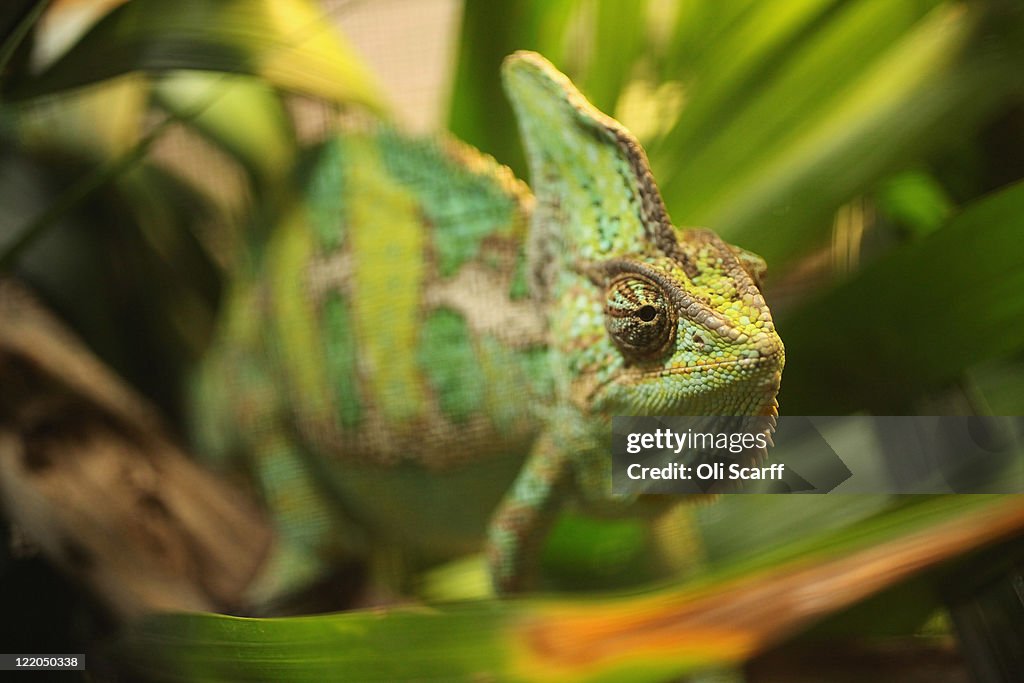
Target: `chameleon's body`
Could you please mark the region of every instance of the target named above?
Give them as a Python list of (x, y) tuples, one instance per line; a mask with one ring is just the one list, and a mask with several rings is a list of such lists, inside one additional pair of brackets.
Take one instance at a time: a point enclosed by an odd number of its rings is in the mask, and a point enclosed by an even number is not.
[[(385, 127), (363, 126), (327, 142), (300, 181), (307, 193), (283, 210), (266, 242), (249, 249), (229, 293), (221, 336), (201, 375), (198, 411), (202, 452), (230, 455), (257, 476), (256, 486), (310, 572), (339, 552), (360, 552), (357, 529), (376, 544), (402, 548), (411, 562), (430, 562), (478, 550), (490, 515), (517, 472), (540, 428), (538, 409), (550, 392), (543, 317), (527, 297), (523, 245), (531, 199), (526, 187), (501, 166), (472, 149), (452, 142), (410, 140)], [(284, 573), (302, 572), (292, 564)]]
[[(382, 128), (345, 133), (324, 148), (307, 179), (308, 196), (284, 210), (272, 233), (244, 259), (228, 305), (227, 321), (202, 383), (205, 448), (257, 457), (261, 488), (290, 540), (315, 555), (347, 542), (338, 520), (353, 519), (375, 539), (395, 543), (422, 559), (437, 559), (480, 546), (486, 525), (495, 584), (504, 591), (522, 587), (545, 533), (564, 501), (628, 508), (633, 501), (612, 499), (610, 491), (610, 417), (617, 414), (704, 414), (761, 416), (766, 426), (774, 414), (784, 352), (756, 283), (760, 260), (726, 244), (707, 230), (679, 231), (670, 224), (641, 149), (629, 133), (589, 105), (568, 81), (537, 55), (520, 53), (507, 60), (503, 75), (525, 142), (537, 204), (507, 170), (471, 150), (454, 144), (411, 141)], [(225, 438), (225, 410), (241, 418), (236, 438)]]

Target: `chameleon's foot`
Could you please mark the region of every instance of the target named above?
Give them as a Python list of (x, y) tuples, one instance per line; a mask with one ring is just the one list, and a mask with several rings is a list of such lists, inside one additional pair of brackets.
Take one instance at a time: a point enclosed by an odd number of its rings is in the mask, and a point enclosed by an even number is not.
[(502, 595), (524, 592), (535, 582), (536, 567), (527, 561), (525, 557), (526, 553), (510, 553), (511, 548), (523, 549), (521, 539), (517, 538), (515, 528), (507, 526), (511, 519), (504, 519), (500, 526), (491, 527), (487, 548), (487, 558), (491, 573), (492, 584), (495, 594)]
[(499, 507), (489, 526), (487, 553), (494, 588), (497, 595), (527, 591), (535, 582), (543, 542), (557, 515), (569, 481), (569, 464), (548, 434), (543, 434), (535, 444), (525, 469), (519, 475), (513, 487)]

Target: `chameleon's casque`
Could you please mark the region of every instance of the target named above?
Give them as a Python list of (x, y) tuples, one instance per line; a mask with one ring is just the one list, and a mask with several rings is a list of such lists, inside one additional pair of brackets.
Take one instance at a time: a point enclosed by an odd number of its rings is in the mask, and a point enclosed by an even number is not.
[(624, 128), (592, 107), (564, 76), (538, 55), (520, 52), (506, 60), (502, 74), (526, 147), (535, 197), (495, 161), (451, 140), (412, 140), (383, 125), (350, 126), (320, 150), (301, 173), (302, 192), (282, 206), (271, 234), (256, 240), (237, 266), (219, 340), (201, 376), (197, 416), (204, 449), (245, 463), (289, 543), (280, 570), (294, 582), (337, 552), (360, 553), (377, 544), (400, 548), (413, 562), (430, 562), (478, 548), (487, 526), (494, 583), (502, 590), (522, 588), (552, 522), (566, 501), (605, 502), (627, 510), (632, 501), (610, 499), (610, 418), (617, 414), (749, 415), (770, 429), (785, 356), (758, 284), (765, 264), (707, 231), (672, 227), (640, 146)]

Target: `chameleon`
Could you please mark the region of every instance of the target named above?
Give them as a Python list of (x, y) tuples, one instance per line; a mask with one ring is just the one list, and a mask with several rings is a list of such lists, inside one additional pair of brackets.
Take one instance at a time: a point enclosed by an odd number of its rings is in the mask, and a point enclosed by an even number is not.
[[(533, 192), (497, 161), (450, 137), (412, 138), (379, 121), (349, 121), (298, 169), (298, 190), (249, 241), (233, 268), (219, 335), (199, 374), (193, 413), (199, 451), (225, 466), (237, 465), (272, 512), (283, 542), (271, 574), (284, 577), (273, 590), (309, 581), (336, 557), (399, 547), (403, 563), (424, 566), (485, 548), (494, 589), (505, 594), (532, 588), (543, 543), (560, 512), (571, 508), (628, 515), (645, 508), (645, 501), (610, 494), (610, 419), (616, 415), (743, 415), (773, 425), (785, 351), (760, 288), (765, 262), (705, 229), (680, 229), (672, 225), (639, 142), (621, 124), (594, 108), (567, 78), (537, 53), (518, 52), (505, 59), (501, 75), (524, 141)], [(656, 507), (680, 502), (661, 498)]]

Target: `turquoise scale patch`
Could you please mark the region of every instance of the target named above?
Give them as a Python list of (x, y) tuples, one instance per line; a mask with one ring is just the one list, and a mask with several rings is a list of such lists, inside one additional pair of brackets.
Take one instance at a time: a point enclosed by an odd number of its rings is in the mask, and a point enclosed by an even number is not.
[(510, 228), (515, 216), (516, 202), (493, 178), (471, 172), (443, 153), (435, 141), (403, 138), (392, 131), (383, 131), (378, 138), (383, 161), (389, 173), (402, 183), (414, 189), (429, 222), (432, 226), (433, 246), (437, 256), (439, 273), (443, 277), (453, 276), (463, 264), (477, 257), (483, 239), (493, 232)]
[(424, 320), (421, 330), (420, 342), (417, 348), (417, 362), (437, 397), (443, 412), (455, 423), (465, 422), (471, 415), (482, 407), (485, 396), (484, 378), (464, 369), (478, 367), (478, 361), (467, 325), (460, 315), (448, 309), (439, 309)]
[(325, 250), (333, 250), (341, 245), (345, 237), (344, 222), (345, 211), (344, 200), (345, 164), (344, 143), (340, 138), (334, 138), (325, 143), (317, 163), (315, 171), (310, 178), (307, 190), (307, 204), (311, 223), (320, 245)]
[(329, 296), (324, 305), (322, 326), (325, 336), (324, 354), (327, 373), (334, 392), (338, 421), (344, 428), (354, 428), (358, 426), (362, 415), (357, 373), (357, 348), (349, 311), (343, 297), (335, 292)]

